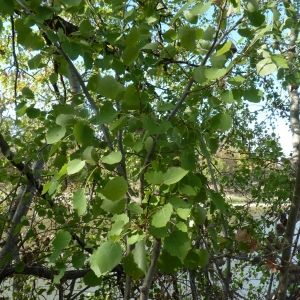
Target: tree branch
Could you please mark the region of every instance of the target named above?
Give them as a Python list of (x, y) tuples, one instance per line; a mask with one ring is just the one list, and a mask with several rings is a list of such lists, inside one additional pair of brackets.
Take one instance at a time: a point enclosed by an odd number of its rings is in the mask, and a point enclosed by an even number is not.
[(151, 258), (151, 263), (147, 273), (144, 280), (143, 284), (140, 288), (140, 300), (147, 300), (149, 295), (149, 291), (153, 280), (154, 275), (156, 271), (156, 267), (158, 259), (160, 255), (161, 244), (161, 240), (159, 239), (154, 238), (154, 240)]
[[(60, 273), (56, 270), (52, 270), (48, 268), (39, 266), (25, 266), (24, 270), (21, 272), (17, 272), (14, 267), (7, 268), (5, 271), (0, 274), (0, 282), (1, 282), (6, 278), (12, 276), (16, 274), (31, 275), (36, 277), (43, 278), (50, 280), (53, 280), (54, 276)], [(90, 269), (85, 269), (83, 270), (78, 270), (66, 271), (64, 274), (63, 278), (67, 280), (71, 280), (84, 277), (86, 273), (90, 271)]]

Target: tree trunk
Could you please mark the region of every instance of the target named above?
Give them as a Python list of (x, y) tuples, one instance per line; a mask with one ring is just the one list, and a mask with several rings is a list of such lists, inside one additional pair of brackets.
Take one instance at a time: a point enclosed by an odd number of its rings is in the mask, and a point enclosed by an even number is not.
[(157, 261), (160, 255), (161, 244), (161, 240), (159, 239), (154, 239), (153, 248), (151, 257), (151, 261), (150, 266), (144, 280), (143, 284), (140, 288), (140, 300), (147, 300), (149, 295), (150, 288), (155, 274)]
[[(299, 116), (299, 102), (298, 87), (291, 84), (288, 85), (288, 90), (290, 102), (290, 121), (293, 141), (292, 164), (292, 175), (296, 174), (296, 181), (286, 228), (283, 245), (283, 250), (281, 260), (281, 265), (279, 282), (278, 287), (278, 300), (285, 300), (287, 295), (289, 268), (292, 258), (291, 254), (294, 234), (299, 210), (300, 204), (300, 179), (299, 156), (300, 131)], [(289, 63), (290, 71), (293, 71), (293, 61), (295, 58), (295, 47), (299, 29), (291, 28), (290, 34), (289, 53)], [(293, 18), (295, 24), (297, 24), (297, 15), (295, 10)], [(289, 1), (283, 1), (285, 2), (291, 5)]]

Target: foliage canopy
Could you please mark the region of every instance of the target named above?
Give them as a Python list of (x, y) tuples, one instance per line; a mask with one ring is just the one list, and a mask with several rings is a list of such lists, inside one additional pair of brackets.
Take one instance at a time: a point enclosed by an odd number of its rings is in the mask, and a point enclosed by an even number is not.
[[(297, 1), (197, 1), (51, 0), (0, 0), (1, 101), (0, 162), (1, 201), (0, 216), (1, 229), (0, 276), (4, 298), (9, 296), (10, 286), (15, 298), (35, 299), (40, 295), (58, 295), (59, 299), (132, 299), (243, 299), (271, 299), (275, 294), (280, 299), (292, 299), (299, 292), (297, 242), (293, 238), (299, 207), (297, 190), (300, 180), (295, 174), (299, 153), (299, 116), (297, 104), (299, 78), (297, 48), (299, 22)], [(294, 141), (292, 159), (285, 158), (273, 130), (279, 117), (287, 120), (290, 113)], [(242, 199), (233, 205), (230, 200), (231, 193)], [(255, 108), (258, 102), (265, 117), (264, 121)], [(258, 276), (259, 282), (253, 290), (253, 281), (246, 279)], [(46, 280), (45, 284), (30, 285), (38, 278)]]

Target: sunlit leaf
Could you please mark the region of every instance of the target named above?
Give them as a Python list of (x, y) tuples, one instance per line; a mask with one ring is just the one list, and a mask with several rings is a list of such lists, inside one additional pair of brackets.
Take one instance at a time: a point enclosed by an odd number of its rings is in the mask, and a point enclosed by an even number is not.
[(267, 58), (258, 62), (256, 66), (257, 71), (258, 75), (263, 76), (269, 75), (277, 70), (277, 67), (275, 63), (274, 64), (271, 58)]
[(75, 160), (71, 160), (68, 164), (67, 171), (69, 175), (70, 175), (74, 174), (78, 172), (85, 166), (85, 162), (78, 159), (73, 159)]
[(218, 131), (224, 132), (232, 127), (232, 119), (230, 115), (226, 113), (220, 113), (211, 118), (211, 119), (210, 123), (213, 130)]
[(86, 212), (86, 199), (85, 190), (83, 189), (78, 189), (73, 195), (73, 196), (72, 200), (74, 208), (77, 212), (79, 216)]
[(165, 205), (160, 209), (153, 215), (151, 224), (155, 227), (164, 227), (169, 222), (172, 212), (172, 205), (168, 203), (168, 204)]
[(128, 189), (128, 185), (125, 179), (122, 177), (116, 176), (118, 177), (115, 177), (107, 183), (105, 187), (101, 190), (101, 194), (108, 199), (112, 201), (116, 201), (124, 197)]
[(184, 260), (191, 246), (191, 242), (189, 237), (187, 233), (180, 231), (173, 231), (169, 236), (165, 238), (164, 243), (164, 248), (173, 256), (177, 257), (181, 260)]
[(189, 171), (187, 170), (185, 170), (179, 167), (171, 167), (173, 168), (169, 168), (165, 174), (163, 176), (164, 184), (169, 185), (173, 184), (181, 180)]
[(102, 158), (102, 162), (108, 164), (114, 164), (120, 162), (122, 158), (122, 155), (120, 151), (116, 151), (118, 152), (112, 152), (106, 156), (105, 156)]
[(47, 133), (46, 135), (47, 143), (49, 144), (53, 144), (57, 142), (63, 138), (66, 132), (66, 128), (64, 127), (59, 126), (55, 126), (51, 128), (50, 128)]
[(119, 243), (111, 241), (108, 241), (101, 243), (100, 247), (96, 250), (95, 250), (90, 258), (90, 260), (91, 268), (98, 277), (112, 271), (113, 268), (118, 265), (118, 264), (121, 260), (122, 254), (122, 249)]

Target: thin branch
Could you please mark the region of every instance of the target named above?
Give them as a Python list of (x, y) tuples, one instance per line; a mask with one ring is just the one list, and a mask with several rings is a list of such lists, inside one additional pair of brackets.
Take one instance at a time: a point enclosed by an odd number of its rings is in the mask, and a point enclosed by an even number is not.
[(14, 61), (14, 66), (16, 67), (14, 85), (14, 97), (15, 105), (17, 105), (17, 91), (19, 72), (19, 65), (16, 53), (15, 36), (15, 32), (14, 19), (12, 14), (10, 17), (11, 24), (12, 38), (12, 50)]
[[(14, 275), (15, 274), (31, 275), (37, 277), (46, 279), (53, 280), (54, 276), (58, 274), (59, 274), (60, 271), (40, 266), (25, 266), (24, 270), (21, 272), (17, 272), (14, 267), (11, 267), (5, 270), (5, 272), (1, 273), (0, 278), (0, 282), (1, 282), (6, 278)], [(84, 277), (86, 273), (90, 271), (90, 269), (85, 269), (83, 270), (76, 270), (66, 271), (63, 278), (67, 280), (71, 280), (80, 278)]]
[(147, 273), (144, 280), (143, 284), (140, 288), (140, 300), (146, 300), (148, 299), (150, 287), (152, 283), (154, 275), (156, 271), (156, 266), (158, 259), (160, 255), (161, 244), (161, 240), (159, 239), (154, 238), (154, 240), (151, 258), (151, 263)]

